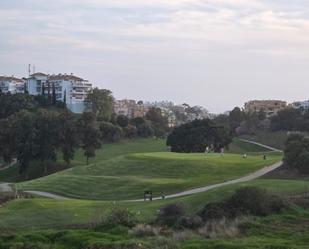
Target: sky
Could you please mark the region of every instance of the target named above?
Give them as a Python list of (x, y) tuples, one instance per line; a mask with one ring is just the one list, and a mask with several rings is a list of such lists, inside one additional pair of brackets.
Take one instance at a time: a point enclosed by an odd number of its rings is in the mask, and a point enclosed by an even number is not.
[(73, 73), (92, 82), (96, 87), (111, 89), (117, 99), (125, 98), (150, 101), (161, 100), (170, 100), (180, 104), (200, 105), (215, 113), (223, 112), (252, 99), (279, 99), (290, 101), (309, 99), (309, 0), (138, 0), (0, 0), (0, 75), (13, 75), (24, 78), (28, 73), (28, 64), (35, 65), (36, 71), (48, 73)]

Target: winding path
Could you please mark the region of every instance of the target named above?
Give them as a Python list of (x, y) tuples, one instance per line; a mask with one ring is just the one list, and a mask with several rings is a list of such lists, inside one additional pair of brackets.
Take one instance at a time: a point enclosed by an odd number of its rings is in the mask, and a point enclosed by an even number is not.
[(2, 164), (0, 164), (0, 171), (3, 171), (11, 167), (17, 163), (17, 160), (16, 159), (12, 159), (14, 160), (9, 164), (4, 167), (2, 167), (1, 168)]
[(261, 147), (265, 148), (274, 152), (278, 152), (282, 153), (283, 151), (270, 146), (269, 146), (256, 142), (244, 139), (239, 139), (240, 141), (253, 144), (257, 145)]
[[(263, 168), (255, 172), (243, 177), (221, 183), (209, 185), (204, 187), (195, 188), (190, 190), (185, 191), (169, 195), (168, 195), (164, 198), (168, 199), (180, 197), (209, 191), (210, 190), (234, 184), (246, 182), (253, 180), (265, 175), (274, 170), (282, 166), (282, 161), (281, 161), (271, 165)], [(27, 193), (47, 198), (49, 198), (57, 200), (69, 200), (72, 198), (69, 198), (62, 196), (46, 192), (38, 191), (25, 191), (23, 192)], [(240, 139), (241, 141), (249, 143), (255, 144), (268, 149), (275, 152), (282, 152), (282, 151), (272, 147), (248, 140), (242, 139)], [(141, 202), (145, 200), (143, 199), (138, 199), (134, 200), (126, 200), (126, 202)], [(163, 198), (159, 197), (156, 197), (152, 199), (155, 200), (160, 200)]]

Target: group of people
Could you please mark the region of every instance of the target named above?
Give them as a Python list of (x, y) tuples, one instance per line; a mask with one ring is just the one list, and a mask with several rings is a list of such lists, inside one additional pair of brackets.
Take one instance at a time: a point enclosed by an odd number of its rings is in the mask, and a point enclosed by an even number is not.
[[(266, 160), (267, 159), (267, 155), (265, 153), (263, 156), (263, 160)], [(243, 154), (243, 158), (247, 158), (247, 154)]]

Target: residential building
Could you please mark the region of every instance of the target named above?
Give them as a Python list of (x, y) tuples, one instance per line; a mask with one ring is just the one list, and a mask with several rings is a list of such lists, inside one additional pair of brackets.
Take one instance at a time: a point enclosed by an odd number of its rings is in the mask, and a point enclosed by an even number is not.
[(119, 115), (123, 115), (128, 117), (129, 118), (133, 118), (134, 116), (134, 110), (136, 105), (137, 105), (135, 100), (132, 100), (125, 99), (121, 100), (116, 100), (114, 104), (114, 110), (115, 114)]
[(292, 103), (292, 107), (296, 108), (297, 109), (305, 110), (309, 110), (309, 100), (305, 101), (299, 101)]
[(255, 100), (245, 103), (245, 105), (244, 110), (249, 113), (264, 111), (267, 117), (270, 117), (277, 114), (277, 112), (287, 107), (287, 102), (279, 100)]
[(28, 91), (30, 95), (40, 95), (45, 94), (47, 95), (52, 94), (53, 89), (55, 89), (56, 96), (56, 100), (65, 102), (68, 109), (75, 113), (82, 113), (85, 109), (85, 105), (84, 101), (86, 98), (88, 93), (92, 88), (92, 84), (88, 81), (76, 76), (72, 74), (67, 74), (49, 75), (42, 73), (37, 73), (30, 75), (27, 81), (27, 85)]
[[(35, 96), (43, 94), (43, 90), (48, 90), (47, 81), (48, 83), (48, 75), (43, 73), (33, 73), (35, 74), (31, 74), (27, 80), (27, 89), (29, 94)], [(46, 93), (47, 95), (47, 92)]]
[(13, 76), (0, 76), (0, 88), (1, 92), (6, 93), (13, 93), (11, 94), (20, 93), (24, 93), (25, 89), (24, 90), (25, 84), (25, 80), (17, 78)]

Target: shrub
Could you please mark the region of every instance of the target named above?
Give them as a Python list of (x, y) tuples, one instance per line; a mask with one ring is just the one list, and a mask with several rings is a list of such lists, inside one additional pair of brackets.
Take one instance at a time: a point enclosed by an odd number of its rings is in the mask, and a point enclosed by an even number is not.
[(112, 227), (119, 226), (133, 227), (137, 222), (135, 215), (127, 209), (117, 208), (115, 209), (112, 210), (112, 211), (103, 221), (98, 227)]
[(186, 230), (182, 231), (178, 231), (173, 233), (173, 236), (172, 236), (175, 241), (179, 241), (181, 242), (194, 239), (195, 236), (196, 238), (196, 236), (193, 231), (189, 230)]
[(208, 222), (202, 227), (198, 230), (198, 234), (206, 238), (214, 239), (223, 238), (232, 238), (236, 236), (240, 233), (240, 229), (239, 227), (245, 223), (248, 222), (248, 218), (237, 218), (233, 220), (229, 220), (224, 218), (223, 219), (217, 220), (213, 220), (209, 222)]
[(303, 174), (309, 174), (309, 152), (302, 152), (304, 153), (300, 154), (297, 166), (298, 171)]
[(129, 231), (130, 234), (139, 237), (145, 237), (158, 236), (160, 234), (160, 230), (159, 228), (148, 225), (142, 224), (138, 224)]
[(171, 226), (175, 225), (179, 218), (183, 216), (184, 216), (185, 212), (183, 205), (176, 203), (174, 204), (169, 204), (161, 208), (157, 216), (156, 221), (158, 224), (163, 225)]
[(234, 218), (239, 216), (254, 215), (259, 216), (263, 216), (268, 215), (273, 213), (277, 213), (287, 206), (286, 201), (279, 196), (273, 195), (262, 189), (255, 187), (245, 187), (239, 189), (228, 199), (219, 203), (215, 203), (207, 204), (198, 214), (202, 217), (204, 221), (226, 218)]
[(179, 228), (183, 228), (194, 229), (198, 228), (202, 226), (202, 218), (200, 216), (196, 215), (192, 215), (190, 216), (186, 216), (180, 217), (177, 223), (177, 225)]
[(255, 187), (245, 187), (237, 190), (233, 196), (226, 202), (230, 208), (229, 216), (234, 217), (242, 215), (250, 215), (263, 216), (279, 212), (286, 206), (284, 200), (278, 196), (270, 194), (265, 190)]
[(228, 211), (224, 202), (219, 202), (217, 203), (210, 203), (205, 206), (198, 214), (205, 222), (207, 220), (220, 219), (228, 216)]

